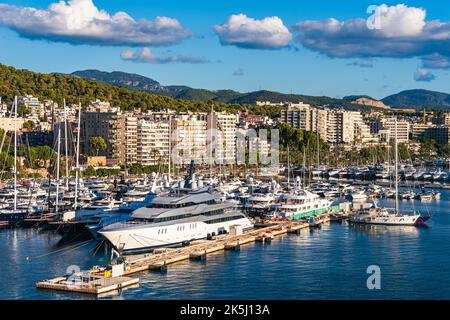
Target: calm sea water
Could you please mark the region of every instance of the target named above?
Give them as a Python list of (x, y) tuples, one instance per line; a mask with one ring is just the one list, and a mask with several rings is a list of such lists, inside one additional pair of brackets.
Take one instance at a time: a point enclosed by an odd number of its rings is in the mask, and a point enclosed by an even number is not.
[[(139, 286), (106, 296), (100, 299), (450, 299), (450, 192), (443, 190), (442, 199), (425, 204), (415, 201), (401, 202), (403, 208), (414, 208), (433, 215), (429, 228), (401, 227), (352, 227), (345, 223), (324, 225), (321, 230), (305, 230), (299, 235), (287, 235), (276, 239), (269, 245), (253, 244), (242, 247), (240, 252), (228, 252), (211, 255), (203, 262), (188, 261), (169, 266), (167, 273), (152, 272), (139, 275), (141, 281)], [(33, 230), (0, 230), (0, 299), (93, 299), (87, 296), (35, 290), (35, 282), (64, 274), (69, 266), (77, 265), (82, 269), (107, 263), (108, 255), (103, 249), (94, 254), (95, 242), (72, 245), (59, 245), (57, 236)], [(369, 265), (378, 265), (381, 269), (381, 290), (368, 290), (366, 284), (368, 275), (365, 271)], [(393, 206), (393, 202), (387, 199), (387, 206)]]

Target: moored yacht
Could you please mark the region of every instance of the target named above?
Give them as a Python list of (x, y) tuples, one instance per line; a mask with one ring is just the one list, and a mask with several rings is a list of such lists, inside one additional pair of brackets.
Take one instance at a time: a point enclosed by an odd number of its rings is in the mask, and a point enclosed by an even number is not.
[(348, 220), (349, 222), (354, 223), (367, 224), (401, 226), (412, 226), (423, 225), (430, 217), (426, 216), (422, 216), (419, 214), (410, 215), (394, 213), (390, 212), (384, 208), (371, 208), (367, 210), (362, 210), (350, 216)]
[(261, 217), (263, 218), (271, 214), (274, 208), (273, 206), (276, 204), (276, 199), (274, 195), (271, 194), (255, 193), (250, 195), (244, 204), (244, 208), (250, 217)]
[[(424, 224), (431, 216), (424, 216), (415, 213), (411, 215), (405, 214), (401, 214), (399, 208), (399, 193), (398, 176), (399, 178), (398, 169), (398, 146), (397, 139), (395, 136), (395, 209), (393, 212), (389, 212), (386, 208), (376, 208), (364, 209), (350, 216), (348, 221), (352, 223), (382, 225), (393, 226), (391, 225), (400, 226), (415, 226)], [(395, 124), (397, 127), (397, 122)]]
[(197, 186), (193, 186), (193, 176), (194, 166), (192, 162), (183, 186), (177, 188), (166, 194), (162, 194), (154, 198), (150, 205), (135, 210), (131, 216), (133, 220), (114, 223), (103, 228), (98, 232), (120, 253), (133, 253), (149, 251), (158, 247), (165, 247), (183, 244), (192, 240), (208, 238), (218, 234), (229, 232), (233, 226), (238, 226), (245, 230), (253, 227), (252, 223), (243, 213), (240, 207), (236, 207), (234, 202), (221, 202), (218, 197), (211, 193), (209, 187), (197, 189)]
[(332, 201), (320, 198), (320, 196), (316, 194), (310, 192), (306, 190), (298, 190), (288, 195), (287, 194), (286, 201), (276, 206), (276, 209), (274, 215), (277, 218), (286, 218), (296, 220), (306, 217), (313, 216), (325, 213), (331, 209)]
[(100, 229), (99, 233), (111, 243), (117, 251), (124, 253), (146, 251), (156, 248), (177, 245), (197, 239), (207, 238), (214, 235), (230, 231), (230, 226), (239, 225), (244, 229), (251, 228), (253, 224), (234, 203), (226, 202), (217, 202), (217, 197), (206, 191), (201, 190), (197, 192), (193, 191), (186, 194), (171, 193), (167, 195), (162, 195), (154, 199), (150, 206), (138, 209), (132, 213), (132, 221), (115, 223)]

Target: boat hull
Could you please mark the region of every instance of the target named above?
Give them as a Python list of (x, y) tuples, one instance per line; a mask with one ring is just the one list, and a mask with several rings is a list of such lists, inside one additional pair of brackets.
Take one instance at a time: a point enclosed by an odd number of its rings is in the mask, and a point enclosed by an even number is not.
[(130, 254), (138, 252), (150, 251), (156, 248), (171, 246), (194, 240), (207, 238), (213, 234), (217, 234), (230, 231), (230, 226), (239, 225), (244, 229), (252, 228), (253, 224), (246, 218), (234, 220), (220, 223), (208, 224), (201, 221), (197, 222), (181, 223), (169, 225), (157, 225), (151, 226), (147, 225), (130, 227), (126, 227), (127, 223), (121, 224), (125, 227), (114, 229), (101, 229), (98, 233), (109, 241), (114, 248), (125, 254)]

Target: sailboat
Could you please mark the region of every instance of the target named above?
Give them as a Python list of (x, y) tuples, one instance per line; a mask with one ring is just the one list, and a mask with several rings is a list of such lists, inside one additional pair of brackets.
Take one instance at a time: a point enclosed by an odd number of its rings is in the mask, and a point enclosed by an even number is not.
[(14, 100), (14, 164), (13, 168), (14, 182), (14, 189), (13, 193), (14, 199), (13, 208), (7, 208), (0, 211), (0, 227), (8, 227), (16, 224), (22, 222), (25, 218), (29, 210), (22, 209), (18, 209), (17, 202), (18, 191), (17, 188), (17, 134), (18, 130), (17, 125), (17, 95)]
[(424, 225), (431, 216), (424, 216), (414, 213), (413, 215), (401, 214), (399, 208), (399, 188), (398, 183), (399, 179), (398, 168), (398, 152), (397, 129), (397, 120), (395, 123), (395, 173), (395, 208), (394, 212), (390, 212), (388, 209), (375, 206), (374, 208), (364, 209), (350, 216), (348, 221), (351, 223), (393, 226), (413, 226)]

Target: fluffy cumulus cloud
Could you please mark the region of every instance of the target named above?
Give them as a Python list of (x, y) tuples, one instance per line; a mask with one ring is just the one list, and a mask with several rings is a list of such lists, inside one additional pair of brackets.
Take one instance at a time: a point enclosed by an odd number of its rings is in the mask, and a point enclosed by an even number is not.
[(0, 25), (7, 27), (15, 31), (21, 36), (26, 38), (65, 42), (73, 44), (86, 44), (120, 46), (124, 45), (133, 46), (157, 46), (177, 43), (193, 35), (190, 31), (182, 27), (178, 20), (167, 17), (157, 17), (153, 20), (136, 20), (124, 12), (118, 12), (112, 15), (105, 11), (98, 9), (92, 0), (62, 0), (55, 3), (50, 4), (48, 8), (43, 10), (30, 7), (23, 7), (5, 4), (0, 4)]
[(251, 18), (243, 14), (238, 14), (236, 15), (231, 15), (224, 24), (214, 26), (213, 28), (223, 45), (234, 45), (241, 48), (264, 49), (278, 49), (287, 47), (292, 38), (292, 36), (290, 32), (279, 17), (269, 17), (259, 20)]
[(414, 74), (414, 80), (422, 82), (428, 82), (432, 81), (436, 79), (436, 76), (428, 70), (427, 69), (419, 68), (418, 68)]
[(171, 55), (159, 57), (152, 53), (150, 49), (146, 47), (147, 48), (140, 49), (135, 51), (128, 49), (124, 50), (121, 54), (121, 59), (128, 61), (147, 63), (159, 64), (172, 63), (205, 63), (209, 62), (207, 59), (200, 57), (180, 55)]
[(436, 54), (443, 57), (450, 57), (450, 23), (436, 20), (426, 21), (426, 11), (421, 8), (409, 7), (402, 4), (394, 6), (380, 5), (369, 19), (358, 18), (342, 21), (334, 19), (301, 21), (293, 26), (292, 30), (295, 35), (295, 41), (312, 50), (322, 53), (331, 57), (346, 58), (386, 57), (401, 58), (422, 57)]

